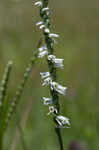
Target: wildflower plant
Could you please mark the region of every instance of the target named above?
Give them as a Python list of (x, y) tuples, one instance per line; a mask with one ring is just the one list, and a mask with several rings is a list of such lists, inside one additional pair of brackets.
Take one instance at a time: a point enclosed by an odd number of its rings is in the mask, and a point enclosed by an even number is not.
[(70, 125), (69, 119), (68, 118), (61, 115), (60, 114), (60, 110), (59, 97), (60, 93), (61, 95), (65, 95), (66, 93), (67, 87), (65, 87), (57, 83), (57, 78), (56, 73), (58, 68), (63, 69), (63, 59), (61, 58), (57, 58), (54, 54), (54, 50), (55, 38), (58, 38), (59, 36), (58, 34), (54, 33), (51, 32), (50, 24), (51, 26), (50, 19), (50, 12), (51, 12), (48, 6), (48, 4), (49, 0), (42, 0), (35, 2), (35, 5), (39, 7), (40, 9), (40, 13), (41, 21), (37, 22), (36, 25), (37, 26), (39, 26), (39, 30), (40, 28), (43, 32), (44, 37), (44, 41), (45, 41), (43, 46), (38, 49), (38, 58), (41, 58), (46, 57), (46, 58), (48, 65), (48, 71), (46, 72), (41, 72), (40, 74), (43, 81), (42, 86), (48, 86), (49, 88), (50, 93), (50, 97), (49, 98), (43, 97), (43, 103), (44, 105), (48, 105), (49, 110), (48, 115), (52, 114), (53, 115), (53, 119), (55, 124), (55, 131), (58, 137), (60, 145), (60, 150), (62, 150), (64, 149), (63, 146), (62, 136), (61, 135), (60, 128), (68, 128)]
[[(33, 53), (32, 57), (31, 57), (23, 76), (23, 78), (18, 86), (18, 88), (16, 92), (15, 91), (15, 95), (13, 98), (9, 98), (8, 94), (7, 93), (8, 82), (10, 77), (10, 73), (12, 68), (12, 61), (9, 61), (5, 70), (3, 78), (0, 85), (0, 150), (3, 150), (3, 145), (4, 135), (6, 131), (6, 129), (13, 114), (16, 110), (17, 105), (19, 102), (21, 98), (26, 83), (32, 70), (34, 63), (39, 59), (43, 59), (41, 58), (46, 57), (46, 59), (48, 66), (48, 70), (44, 72), (40, 72), (40, 74), (42, 81), (42, 86), (47, 86), (49, 87), (50, 97), (42, 97), (43, 104), (47, 106), (49, 111), (47, 114), (48, 116), (52, 115), (54, 123), (55, 123), (55, 131), (58, 137), (60, 146), (60, 150), (64, 150), (62, 138), (60, 130), (62, 128), (66, 128), (70, 127), (70, 123), (68, 118), (61, 115), (60, 112), (59, 95), (65, 95), (66, 93), (67, 87), (65, 87), (61, 85), (57, 82), (57, 78), (56, 73), (58, 68), (62, 70), (64, 66), (63, 63), (64, 60), (61, 58), (57, 58), (54, 54), (54, 50), (55, 38), (58, 38), (59, 36), (60, 35), (51, 32), (50, 24), (51, 26), (50, 20), (50, 16), (51, 12), (48, 6), (48, 4), (49, 0), (42, 0), (35, 2), (36, 3), (34, 4), (40, 8), (40, 13), (41, 21), (37, 22), (36, 25), (37, 27), (38, 25), (39, 29), (43, 31), (44, 39), (44, 44), (45, 45), (41, 46), (41, 41), (39, 41), (37, 48)], [(19, 127), (21, 126), (19, 125), (18, 125)], [(23, 143), (25, 143), (24, 140)]]

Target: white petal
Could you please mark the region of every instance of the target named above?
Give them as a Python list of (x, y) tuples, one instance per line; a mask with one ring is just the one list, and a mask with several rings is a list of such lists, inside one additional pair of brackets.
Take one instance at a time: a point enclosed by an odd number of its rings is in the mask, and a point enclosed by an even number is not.
[(37, 51), (41, 52), (45, 49), (42, 47), (41, 47), (37, 49), (39, 50)]
[(46, 49), (45, 51), (39, 52), (38, 57), (41, 58), (48, 54), (48, 51)]
[(37, 3), (36, 1), (34, 5), (37, 6), (42, 6), (42, 2), (41, 1), (37, 1)]
[(44, 33), (50, 33), (50, 31), (47, 27), (44, 31), (46, 32)]
[(43, 21), (39, 21), (41, 22), (37, 22), (36, 25), (37, 26), (44, 24), (43, 23)]
[(42, 29), (46, 26), (44, 25), (42, 25), (38, 28)]
[(42, 86), (49, 85), (52, 81), (53, 80), (49, 77), (48, 76), (45, 80), (44, 78), (44, 81), (42, 85)]
[(52, 104), (52, 98), (49, 98), (43, 97), (43, 103), (44, 105), (48, 105)]
[(53, 66), (57, 68), (58, 67), (62, 69), (63, 69), (63, 61), (64, 59), (55, 58), (57, 57), (53, 55), (48, 55), (48, 60), (49, 60), (55, 65)]
[(60, 94), (65, 95), (66, 93), (66, 89), (68, 88), (61, 85), (56, 82), (51, 82), (51, 90), (54, 90)]
[(38, 51), (41, 52), (44, 50), (48, 50), (47, 49), (46, 43), (43, 47), (38, 48)]
[(50, 76), (50, 73), (48, 72), (40, 72), (41, 77), (42, 79), (46, 78)]
[(51, 13), (50, 9), (49, 11), (46, 12), (48, 13), (46, 13), (48, 17)]
[(54, 66), (57, 68), (58, 67), (62, 69), (63, 69), (63, 65), (64, 67), (63, 62), (64, 59), (60, 59), (56, 58), (55, 60), (54, 58)]
[(57, 57), (55, 55), (48, 55), (48, 60), (53, 60)]
[(67, 124), (67, 127), (70, 126), (69, 118), (62, 116), (56, 116), (55, 120), (56, 120), (59, 125), (59, 126), (63, 127), (61, 126), (66, 126)]
[(58, 38), (60, 36), (58, 34), (50, 33), (49, 36), (51, 38)]
[(43, 12), (49, 10), (49, 8), (47, 7), (42, 9)]

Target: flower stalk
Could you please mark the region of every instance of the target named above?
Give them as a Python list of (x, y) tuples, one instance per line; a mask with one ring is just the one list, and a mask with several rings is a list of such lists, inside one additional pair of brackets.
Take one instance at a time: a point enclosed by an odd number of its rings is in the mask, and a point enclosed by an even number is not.
[(3, 142), (4, 132), (4, 126), (3, 126), (5, 114), (6, 113), (4, 107), (5, 107), (6, 97), (8, 83), (10, 75), (10, 74), (12, 67), (12, 63), (13, 65), (12, 61), (9, 61), (5, 69), (5, 70), (2, 81), (1, 80), (0, 91), (0, 150), (2, 150), (3, 146)]
[(63, 145), (63, 143), (60, 128), (68, 127), (70, 125), (69, 120), (68, 118), (60, 115), (60, 109), (59, 98), (59, 94), (65, 95), (66, 94), (66, 90), (67, 88), (63, 86), (56, 82), (57, 80), (56, 71), (57, 73), (57, 68), (63, 69), (63, 59), (57, 58), (56, 57), (54, 54), (54, 47), (55, 39), (53, 38), (58, 38), (59, 36), (58, 34), (52, 33), (51, 34), (50, 21), (50, 12), (51, 12), (48, 6), (48, 4), (49, 0), (42, 0), (35, 2), (35, 5), (39, 7), (40, 7), (40, 16), (42, 20), (35, 25), (39, 26), (39, 28), (43, 30), (44, 40), (45, 41), (44, 46), (39, 48), (38, 51), (39, 54), (38, 55), (39, 58), (43, 58), (45, 55), (48, 63), (48, 67), (49, 71), (48, 72), (40, 73), (41, 77), (41, 78), (43, 81), (42, 86), (49, 86), (50, 92), (50, 98), (47, 98), (43, 97), (43, 104), (45, 105), (49, 105), (49, 111), (48, 115), (53, 114), (53, 119), (55, 123), (55, 131), (58, 137), (60, 146), (60, 150), (64, 150)]
[(34, 63), (36, 62), (38, 53), (37, 50), (33, 53), (33, 55), (30, 60), (25, 72), (24, 71), (24, 76), (22, 81), (20, 83), (17, 90), (15, 95), (9, 107), (7, 115), (5, 119), (5, 129), (7, 127), (8, 123), (11, 118), (11, 117), (15, 111), (16, 110), (16, 106), (20, 99), (22, 95), (24, 88), (25, 85), (29, 77), (33, 67)]
[(0, 120), (2, 120), (1, 116), (3, 115), (1, 114), (2, 112), (4, 101), (6, 94), (8, 82), (10, 74), (12, 67), (12, 61), (9, 61), (5, 69), (4, 75), (2, 81), (1, 80), (0, 93), (0, 117), (1, 119)]

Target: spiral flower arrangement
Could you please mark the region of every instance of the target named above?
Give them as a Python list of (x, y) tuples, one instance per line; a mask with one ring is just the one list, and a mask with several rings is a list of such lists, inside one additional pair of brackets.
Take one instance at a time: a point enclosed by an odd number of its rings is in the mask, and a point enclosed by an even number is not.
[(48, 6), (48, 0), (43, 0), (35, 2), (35, 5), (39, 7), (40, 9), (40, 16), (42, 20), (36, 23), (36, 27), (37, 25), (43, 32), (44, 37), (45, 41), (43, 46), (39, 48), (38, 49), (38, 58), (41, 58), (46, 57), (47, 63), (48, 63), (48, 67), (49, 71), (45, 72), (41, 72), (40, 74), (42, 81), (43, 81), (42, 86), (48, 86), (50, 91), (50, 98), (43, 97), (43, 104), (48, 106), (49, 110), (48, 115), (52, 114), (53, 115), (53, 119), (55, 123), (55, 130), (58, 136), (60, 145), (60, 149), (63, 150), (63, 144), (61, 135), (60, 130), (60, 128), (66, 128), (70, 127), (70, 123), (68, 118), (61, 115), (60, 114), (60, 110), (59, 97), (60, 93), (61, 95), (65, 95), (66, 93), (67, 87), (65, 87), (57, 83), (56, 72), (58, 68), (63, 69), (63, 59), (61, 58), (57, 58), (54, 54), (54, 48), (55, 38), (58, 38), (59, 36), (60, 35), (51, 32), (50, 23), (50, 12), (51, 12)]

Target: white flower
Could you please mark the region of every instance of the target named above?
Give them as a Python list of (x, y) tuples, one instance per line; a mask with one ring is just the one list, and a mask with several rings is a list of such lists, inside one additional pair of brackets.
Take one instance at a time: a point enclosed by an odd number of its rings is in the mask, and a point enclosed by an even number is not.
[(47, 50), (47, 48), (46, 44), (42, 47), (38, 48), (39, 52), (41, 52), (45, 50)]
[(48, 54), (48, 51), (46, 50), (39, 52), (38, 57), (41, 58)]
[(57, 57), (53, 55), (52, 55), (48, 55), (48, 60), (54, 61), (53, 60)]
[(44, 81), (42, 85), (42, 86), (49, 85), (52, 81), (53, 80), (49, 77), (48, 76), (45, 80), (44, 78)]
[(64, 59), (60, 59), (56, 58), (55, 60), (54, 58), (54, 65), (56, 68), (59, 67), (62, 69), (63, 69), (63, 65), (64, 67), (63, 62)]
[(46, 44), (42, 47), (38, 48), (39, 53), (38, 56), (40, 58), (41, 58), (46, 55), (48, 55), (47, 47)]
[(44, 105), (48, 105), (52, 104), (52, 98), (49, 98), (43, 97), (43, 103)]
[(42, 6), (42, 2), (41, 1), (37, 1), (37, 3), (36, 1), (34, 5), (37, 6)]
[(56, 113), (57, 114), (58, 113), (57, 109), (53, 106), (49, 106), (49, 111), (48, 115), (50, 115), (52, 113)]
[(58, 34), (50, 33), (49, 36), (51, 38), (58, 38), (60, 36)]
[[(56, 118), (55, 119), (60, 127), (64, 127), (64, 126), (69, 127), (70, 125), (69, 118), (62, 116), (56, 116)], [(67, 125), (68, 126), (66, 126), (66, 125)]]
[(55, 58), (57, 57), (53, 55), (48, 55), (48, 60), (49, 60), (55, 65), (53, 66), (57, 68), (58, 67), (62, 69), (63, 69), (63, 61), (64, 59)]
[(45, 26), (43, 21), (42, 21), (39, 22), (38, 23), (37, 21), (36, 26), (41, 26), (38, 28), (43, 29)]
[(44, 24), (44, 22), (42, 21), (38, 22), (37, 21), (36, 26), (38, 26)]
[(42, 79), (46, 78), (50, 76), (50, 73), (48, 72), (41, 72), (40, 74)]
[(49, 10), (46, 12), (46, 13), (48, 17), (51, 13), (51, 10)]
[(47, 28), (45, 28), (44, 32), (45, 30), (45, 33), (50, 33), (50, 30)]
[(68, 88), (61, 85), (56, 82), (51, 82), (51, 90), (54, 90), (60, 94), (65, 95), (66, 93), (66, 89)]
[(38, 28), (42, 29), (46, 26), (43, 24)]
[(47, 7), (42, 9), (43, 12), (49, 10), (49, 8)]

